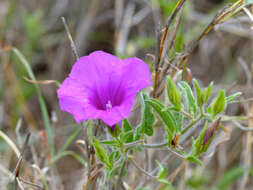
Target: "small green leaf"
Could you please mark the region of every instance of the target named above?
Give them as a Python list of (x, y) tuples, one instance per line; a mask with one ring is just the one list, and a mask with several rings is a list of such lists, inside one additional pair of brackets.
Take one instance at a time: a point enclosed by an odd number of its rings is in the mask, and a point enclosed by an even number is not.
[(136, 128), (135, 133), (134, 141), (135, 139), (135, 141), (140, 140), (140, 139), (144, 133), (143, 130), (144, 132), (142, 125), (138, 125)]
[(170, 101), (175, 107), (177, 110), (178, 111), (182, 110), (181, 109), (181, 95), (176, 85), (172, 80), (170, 76), (167, 76), (166, 84), (167, 88), (167, 94)]
[(225, 92), (224, 90), (220, 90), (218, 96), (215, 100), (212, 106), (212, 115), (214, 119), (215, 117), (215, 116), (224, 111), (226, 106), (225, 97)]
[(226, 103), (230, 103), (231, 102), (242, 95), (242, 92), (237, 92), (225, 98)]
[(159, 168), (159, 171), (157, 177), (158, 179), (162, 179), (166, 177), (168, 171), (166, 167), (163, 167), (162, 163), (161, 165), (157, 160), (155, 161)]
[(171, 112), (173, 115), (175, 119), (176, 125), (179, 132), (183, 131), (182, 130), (183, 122), (184, 117), (183, 116), (180, 112), (172, 111)]
[(109, 156), (109, 161), (111, 164), (112, 166), (116, 160), (117, 161), (120, 157), (120, 153), (119, 150), (115, 150), (117, 151), (112, 151), (110, 155)]
[(106, 177), (108, 180), (115, 175), (120, 168), (122, 168), (123, 165), (125, 160), (123, 159), (121, 159), (121, 160), (118, 164), (111, 168), (106, 168)]
[(171, 184), (168, 180), (164, 179), (162, 179), (158, 178), (157, 181), (161, 183), (168, 184), (166, 185), (171, 185)]
[(120, 145), (118, 141), (110, 140), (106, 141), (99, 141), (99, 144), (110, 146), (114, 146), (119, 147)]
[(203, 104), (202, 99), (202, 94), (201, 89), (196, 79), (193, 79), (193, 83), (194, 83), (195, 90), (197, 101), (197, 105), (200, 107), (202, 107)]
[(141, 125), (143, 128), (144, 133), (149, 136), (152, 136), (153, 134), (153, 125), (155, 121), (154, 115), (153, 115), (152, 111), (152, 107), (146, 102), (144, 101), (148, 99), (148, 96), (146, 94), (142, 93), (140, 93), (142, 105), (142, 118)]
[(187, 106), (187, 109), (188, 113), (193, 114), (191, 115), (196, 115), (198, 110), (197, 109), (195, 98), (194, 99), (193, 93), (190, 86), (185, 82), (183, 80), (181, 83), (180, 81), (180, 86), (184, 93), (185, 98)]
[(133, 137), (133, 131), (128, 131), (128, 132), (121, 134), (120, 138), (122, 142), (127, 143), (133, 142), (134, 138)]
[(203, 104), (205, 104), (208, 100), (210, 96), (213, 85), (213, 82), (211, 82), (208, 87), (203, 90), (202, 95)]
[(187, 156), (186, 159), (187, 160), (191, 162), (197, 163), (198, 164), (202, 166), (202, 162), (196, 157), (191, 155), (189, 156)]
[(175, 132), (179, 132), (179, 128), (178, 130), (176, 120), (170, 110), (164, 111), (165, 107), (162, 103), (155, 99), (150, 99), (145, 101), (148, 103), (149, 103), (158, 114), (162, 120), (164, 122), (166, 131), (168, 135), (169, 141), (170, 143), (171, 141)]
[(99, 142), (96, 138), (95, 136), (94, 139), (93, 145), (95, 148), (96, 152), (96, 156), (107, 168), (111, 169), (113, 165), (110, 163), (109, 158), (107, 155), (107, 153), (105, 149), (101, 146), (100, 146)]
[(131, 125), (127, 119), (124, 119), (122, 122), (122, 126), (123, 132), (126, 132), (134, 130), (133, 129)]
[(121, 133), (121, 129), (118, 123), (116, 124), (115, 124), (114, 128), (108, 127), (108, 131), (113, 137), (117, 138)]
[(127, 143), (133, 142), (134, 140), (134, 136), (133, 129), (131, 125), (127, 119), (124, 119), (122, 123), (122, 133), (120, 137), (121, 141)]
[(194, 155), (201, 155), (199, 154), (203, 153), (203, 148), (204, 136), (206, 132), (207, 126), (207, 122), (206, 122), (204, 127), (201, 132), (199, 136), (195, 141), (194, 139), (194, 144), (193, 144), (195, 152), (194, 151)]

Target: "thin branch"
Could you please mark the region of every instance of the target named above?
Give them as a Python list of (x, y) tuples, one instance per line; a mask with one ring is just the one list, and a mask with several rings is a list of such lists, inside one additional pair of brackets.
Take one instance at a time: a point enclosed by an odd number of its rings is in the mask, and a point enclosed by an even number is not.
[(235, 126), (240, 129), (244, 131), (253, 131), (253, 127), (251, 125), (250, 127), (246, 127), (242, 126), (239, 122), (233, 120), (232, 122), (234, 125)]
[(61, 17), (62, 21), (66, 31), (68, 39), (69, 39), (72, 51), (77, 61), (79, 59), (78, 52), (77, 54), (77, 49), (74, 42), (72, 37), (68, 26), (64, 17)]
[(189, 166), (189, 162), (187, 161), (185, 161), (184, 174), (182, 177), (182, 180), (180, 186), (180, 190), (184, 190), (185, 183), (186, 179), (187, 170)]
[[(244, 173), (241, 181), (240, 188), (241, 189), (243, 190), (246, 189), (247, 184), (249, 180), (249, 171), (251, 166), (252, 152), (252, 132), (248, 132), (245, 139), (246, 143), (246, 147), (244, 157), (244, 164), (243, 162)], [(248, 122), (248, 127), (252, 127), (253, 123), (253, 120), (251, 119), (249, 119)], [(253, 103), (251, 106), (250, 113), (248, 114), (253, 114)]]
[(189, 129), (203, 118), (203, 117), (201, 114), (200, 116), (191, 122), (188, 126), (183, 129), (182, 134), (185, 134)]
[(248, 67), (246, 62), (244, 61), (242, 57), (239, 57), (238, 60), (239, 63), (242, 67), (246, 75), (247, 83), (248, 86), (251, 86), (252, 84), (252, 78), (251, 73)]
[(126, 166), (127, 162), (127, 158), (125, 158), (123, 162), (123, 164), (121, 168), (120, 172), (116, 185), (116, 189), (119, 189), (119, 185), (120, 185), (124, 174), (124, 170)]
[(34, 183), (27, 181), (22, 178), (19, 177), (19, 179), (18, 177), (19, 181), (24, 182), (22, 183), (27, 184), (31, 186), (35, 187), (39, 189), (42, 189), (43, 190), (44, 188)]
[(169, 148), (166, 149), (175, 155), (179, 158), (183, 160), (185, 160), (184, 156), (183, 156), (175, 151)]
[(23, 158), (25, 149), (26, 149), (28, 142), (30, 138), (30, 135), (32, 134), (28, 133), (25, 140), (23, 147), (22, 147), (20, 155), (17, 163), (15, 168), (13, 172), (13, 174), (15, 177), (19, 177), (19, 173), (21, 169), (21, 165)]
[(138, 166), (138, 165), (133, 159), (129, 158), (130, 162), (140, 171), (144, 174), (152, 178), (152, 179), (156, 179), (156, 176), (154, 176), (150, 174), (142, 168)]

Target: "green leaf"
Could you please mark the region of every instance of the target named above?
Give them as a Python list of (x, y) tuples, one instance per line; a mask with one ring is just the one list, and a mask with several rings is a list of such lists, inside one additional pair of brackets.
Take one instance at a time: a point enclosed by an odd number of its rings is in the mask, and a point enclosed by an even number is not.
[(110, 140), (106, 140), (108, 141), (99, 141), (99, 144), (110, 146), (113, 146), (120, 147), (120, 145), (118, 141)]
[(182, 130), (184, 116), (179, 112), (173, 111), (170, 112), (173, 114), (173, 115), (175, 119), (176, 125), (179, 132), (183, 131)]
[(187, 160), (191, 162), (197, 163), (198, 164), (202, 166), (202, 162), (196, 157), (191, 155), (189, 156), (187, 156), (186, 159)]
[(115, 124), (114, 128), (108, 127), (108, 132), (115, 138), (117, 138), (121, 133), (122, 132), (120, 127), (118, 123), (116, 124)]
[(196, 79), (193, 79), (194, 86), (195, 88), (195, 92), (197, 100), (197, 105), (200, 107), (202, 107), (203, 104), (202, 99), (202, 94), (201, 89)]
[(131, 125), (127, 119), (124, 119), (122, 122), (122, 126), (123, 132), (126, 132), (134, 130), (133, 129)]
[(134, 141), (134, 136), (133, 129), (131, 125), (127, 119), (124, 119), (122, 123), (122, 132), (120, 136), (121, 141), (125, 143), (129, 143)]
[(214, 117), (225, 110), (226, 103), (225, 100), (225, 92), (224, 90), (220, 90), (219, 93), (212, 106), (212, 114), (213, 118), (216, 118)]
[(202, 99), (204, 105), (208, 100), (210, 96), (213, 85), (213, 82), (211, 82), (208, 87), (203, 90), (202, 95)]
[(237, 179), (241, 176), (244, 174), (242, 173), (244, 173), (242, 168), (240, 167), (237, 167), (233, 168), (225, 172), (223, 176), (220, 180), (218, 184), (218, 189), (221, 190), (225, 190), (229, 189), (230, 185), (233, 185), (231, 184), (235, 183), (236, 179)]
[(117, 161), (120, 157), (120, 153), (119, 150), (115, 150), (114, 152), (113, 150), (109, 156), (109, 161), (111, 164), (112, 166), (116, 160)]
[(163, 183), (168, 185), (172, 185), (171, 184), (168, 180), (164, 179), (159, 179), (161, 178), (157, 179), (158, 182)]
[(141, 125), (143, 129), (143, 131), (146, 135), (151, 136), (152, 136), (154, 131), (153, 130), (153, 125), (155, 121), (154, 115), (153, 115), (152, 111), (152, 107), (144, 101), (148, 99), (148, 96), (146, 94), (142, 93), (140, 93), (142, 105), (142, 118)]
[(237, 92), (225, 98), (226, 103), (230, 103), (231, 102), (242, 95), (242, 92)]
[(158, 114), (164, 123), (165, 124), (165, 128), (167, 132), (169, 138), (169, 142), (171, 142), (173, 135), (175, 132), (179, 132), (179, 129), (177, 128), (177, 124), (175, 119), (173, 115), (170, 110), (164, 111), (165, 107), (162, 103), (155, 99), (150, 99), (145, 101), (148, 103), (149, 103)]
[(140, 125), (139, 124), (136, 128), (135, 133), (134, 141), (135, 139), (135, 141), (140, 140), (140, 139), (144, 133), (143, 131), (143, 127)]
[(107, 168), (112, 169), (112, 166), (114, 166), (110, 163), (109, 158), (107, 155), (107, 153), (105, 149), (101, 146), (100, 146), (99, 142), (96, 138), (95, 136), (94, 139), (93, 145), (95, 148), (96, 152), (96, 156)]
[(157, 177), (158, 179), (162, 179), (166, 177), (168, 171), (166, 167), (163, 167), (162, 163), (161, 165), (156, 159), (155, 161), (158, 166), (159, 170)]
[(134, 138), (133, 133), (133, 131), (129, 131), (120, 135), (122, 136), (120, 137), (121, 141), (126, 142), (124, 143), (128, 143), (133, 142)]
[(166, 84), (167, 88), (167, 94), (170, 101), (175, 107), (177, 110), (178, 111), (182, 110), (181, 109), (181, 95), (176, 85), (172, 80), (170, 76), (167, 76)]
[(181, 89), (183, 90), (187, 105), (187, 109), (188, 113), (193, 114), (191, 115), (196, 115), (198, 111), (197, 108), (196, 102), (194, 97), (193, 94), (193, 93), (190, 86), (185, 82), (183, 81), (181, 81), (180, 84)]
[(198, 138), (194, 141), (193, 145), (194, 149), (195, 150), (194, 155), (198, 155), (202, 153), (203, 153), (203, 148), (204, 136), (206, 132), (207, 128), (207, 122), (206, 122), (204, 127), (201, 132)]
[(120, 168), (122, 168), (123, 165), (125, 161), (125, 159), (121, 159), (121, 161), (115, 166), (111, 168), (106, 168), (106, 177), (108, 180), (115, 175)]

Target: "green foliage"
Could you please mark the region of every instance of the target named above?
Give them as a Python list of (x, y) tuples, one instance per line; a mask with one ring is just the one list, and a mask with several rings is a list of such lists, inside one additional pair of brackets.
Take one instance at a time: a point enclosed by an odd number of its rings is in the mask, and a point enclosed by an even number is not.
[(186, 158), (186, 160), (187, 160), (191, 162), (198, 163), (196, 164), (202, 165), (202, 163), (197, 157), (192, 155), (188, 155)]
[(157, 175), (157, 180), (161, 183), (163, 183), (167, 185), (171, 185), (171, 184), (166, 178), (168, 171), (167, 167), (163, 167), (162, 163), (161, 165), (156, 159), (156, 164), (158, 165), (159, 171)]
[(214, 101), (211, 108), (212, 112), (212, 117), (215, 118), (216, 116), (217, 115), (224, 111), (226, 106), (225, 96), (225, 92), (224, 90), (220, 90), (218, 95), (216, 99)]
[(115, 124), (114, 128), (108, 127), (108, 130), (110, 134), (114, 137), (118, 137), (121, 133), (122, 132), (120, 127), (119, 124)]
[(237, 179), (241, 176), (243, 175), (243, 169), (241, 167), (238, 167), (231, 169), (225, 172), (223, 176), (220, 180), (217, 186), (217, 189), (221, 190), (225, 190), (229, 189), (229, 186), (233, 184), (234, 182), (235, 184), (236, 179)]
[(198, 80), (193, 79), (194, 86), (195, 88), (195, 92), (197, 100), (197, 105), (200, 107), (202, 107), (203, 103), (202, 98), (202, 92), (200, 87), (197, 81)]
[(225, 98), (225, 100), (227, 104), (230, 103), (231, 103), (236, 99), (242, 95), (242, 93), (241, 92), (237, 92)]
[(173, 105), (174, 107), (175, 105), (175, 110), (180, 111), (181, 109), (181, 95), (176, 85), (172, 80), (170, 76), (167, 76), (166, 80), (167, 92), (168, 97), (170, 101)]
[(208, 171), (207, 173), (206, 171), (204, 176), (201, 172), (200, 174), (198, 169), (195, 169), (192, 174), (192, 177), (188, 179), (186, 183), (188, 187), (192, 188), (193, 189), (200, 189), (198, 190), (204, 189), (204, 185), (208, 183), (209, 181)]
[(135, 140), (138, 140), (145, 134), (149, 136), (152, 136), (153, 134), (153, 125), (155, 120), (154, 116), (152, 112), (152, 107), (145, 101), (149, 98), (148, 97), (146, 94), (142, 93), (140, 93), (141, 102), (142, 106), (142, 116), (141, 123), (137, 126), (136, 131)]
[[(162, 120), (164, 122), (166, 131), (169, 139), (169, 143), (173, 138), (174, 134), (177, 132), (179, 132), (179, 128), (178, 130), (176, 120), (170, 110), (166, 110), (166, 108), (162, 103), (155, 99), (149, 99), (147, 101), (158, 114)], [(170, 143), (168, 144), (170, 145)]]
[(186, 82), (182, 81), (179, 85), (183, 92), (182, 93), (185, 98), (186, 103), (187, 107), (187, 111), (192, 115), (196, 116), (197, 112), (198, 112), (197, 108), (196, 101), (191, 88)]
[(141, 93), (142, 110), (142, 118), (141, 125), (145, 134), (149, 136), (152, 136), (153, 134), (153, 126), (155, 119), (153, 114), (152, 111), (151, 107), (146, 101), (148, 98), (149, 97), (145, 94)]
[(99, 142), (96, 138), (95, 136), (94, 138), (93, 145), (96, 151), (96, 156), (108, 169), (112, 169), (113, 166), (107, 154), (107, 151), (101, 146)]
[(99, 144), (103, 145), (112, 146), (120, 147), (120, 145), (118, 141), (114, 140), (106, 140), (104, 141), (99, 141)]
[(196, 79), (193, 79), (193, 84), (194, 82), (195, 91), (197, 100), (197, 104), (201, 110), (202, 108), (202, 107), (209, 99), (213, 85), (213, 83), (212, 81), (206, 89), (205, 87), (202, 91)]

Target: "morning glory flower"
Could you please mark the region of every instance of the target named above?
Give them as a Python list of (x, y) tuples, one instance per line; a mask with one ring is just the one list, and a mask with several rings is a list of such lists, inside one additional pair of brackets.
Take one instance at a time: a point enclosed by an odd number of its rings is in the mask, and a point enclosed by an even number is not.
[(146, 87), (151, 85), (151, 76), (149, 68), (147, 64), (141, 60), (135, 57), (122, 60), (108, 53), (101, 51), (95, 51), (87, 56), (81, 57), (74, 65), (70, 74), (63, 82), (57, 92), (61, 110), (68, 112), (73, 115), (77, 123), (90, 119), (102, 119), (107, 125), (112, 126), (129, 116), (134, 103), (137, 92)]

